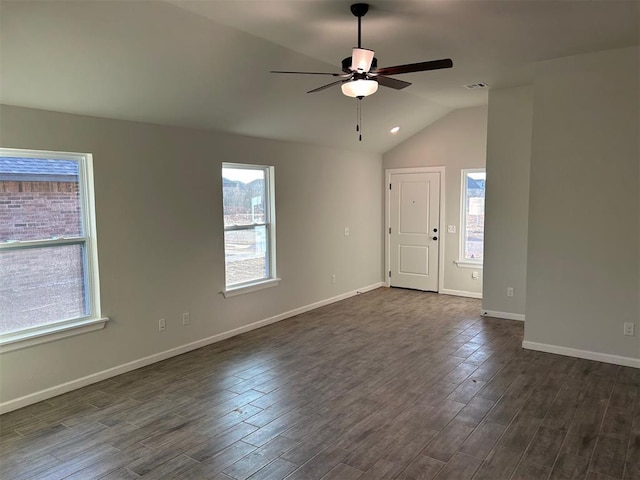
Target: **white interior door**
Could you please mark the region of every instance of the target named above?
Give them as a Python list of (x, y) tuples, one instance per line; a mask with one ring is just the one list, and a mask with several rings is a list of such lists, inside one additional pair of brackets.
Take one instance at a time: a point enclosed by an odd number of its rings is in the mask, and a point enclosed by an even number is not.
[(440, 172), (421, 173), (390, 173), (389, 223), (389, 281), (391, 286), (429, 291), (438, 291), (439, 248), (440, 238)]

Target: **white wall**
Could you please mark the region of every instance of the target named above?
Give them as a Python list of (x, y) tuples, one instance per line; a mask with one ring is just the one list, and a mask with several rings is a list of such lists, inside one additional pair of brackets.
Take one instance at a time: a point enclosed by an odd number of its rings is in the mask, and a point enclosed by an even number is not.
[[(428, 166), (445, 166), (445, 212), (443, 222), (442, 244), (445, 250), (444, 268), (444, 284), (440, 286), (440, 290), (478, 296), (482, 294), (482, 269), (458, 267), (454, 262), (459, 258), (459, 242), (461, 187), (461, 170), (468, 168), (481, 168), (485, 166), (487, 129), (487, 106), (460, 109), (452, 112), (383, 155), (383, 169)], [(453, 234), (446, 233), (446, 225), (456, 225), (459, 233)], [(479, 271), (479, 280), (472, 279), (472, 271)]]
[[(520, 320), (525, 319), (527, 243), (532, 121), (533, 95), (532, 86), (492, 90), (489, 94), (487, 154), (487, 187), (485, 207), (484, 277), (483, 310), (489, 315)], [(514, 297), (506, 297), (508, 287), (514, 288)]]
[(558, 347), (608, 356), (610, 360), (640, 365), (640, 331), (633, 337), (623, 336), (623, 322), (635, 322), (637, 330), (640, 322), (639, 298), (640, 190), (640, 99), (639, 95), (640, 49), (630, 48), (560, 59), (540, 65), (534, 84), (534, 96), (528, 244), (525, 346), (542, 349)]
[[(301, 307), (382, 282), (381, 156), (208, 132), (2, 106), (0, 136), (4, 147), (83, 152), (93, 153), (94, 161), (98, 246), (103, 314), (110, 317), (106, 329), (0, 355), (0, 404), (9, 405), (21, 396), (36, 399), (38, 392), (265, 319)], [(275, 165), (278, 273), (282, 280), (279, 286), (225, 300), (219, 293), (224, 287), (224, 274), (221, 185), (221, 162), (242, 162)], [(167, 318), (167, 331), (160, 333), (157, 329), (158, 318)], [(191, 313), (191, 326), (181, 326), (181, 313)], [(343, 236), (345, 226), (350, 227), (350, 237)], [(331, 274), (337, 275), (337, 284), (331, 284)]]

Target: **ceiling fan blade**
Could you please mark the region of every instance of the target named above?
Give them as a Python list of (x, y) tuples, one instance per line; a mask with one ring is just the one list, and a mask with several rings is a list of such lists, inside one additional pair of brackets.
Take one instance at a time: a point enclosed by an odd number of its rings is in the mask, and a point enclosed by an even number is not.
[(337, 80), (339, 81), (332, 82), (330, 83), (317, 88), (309, 91), (306, 93), (313, 93), (318, 92), (336, 85), (343, 83), (346, 80)]
[(340, 73), (318, 72), (309, 72), (289, 71), (272, 71), (269, 73), (288, 74), (293, 74), (314, 75), (328, 75), (336, 77), (340, 76), (341, 77), (347, 76), (346, 74)]
[(352, 53), (352, 58), (351, 71), (365, 72), (363, 73), (369, 72), (375, 53), (373, 50), (358, 48), (353, 48)]
[(437, 60), (410, 64), (387, 67), (382, 67), (371, 73), (379, 75), (393, 75), (416, 72), (440, 69), (450, 68), (454, 65), (451, 59), (443, 59)]
[(411, 85), (412, 83), (380, 75), (377, 76), (373, 77), (380, 85), (398, 90), (405, 88)]

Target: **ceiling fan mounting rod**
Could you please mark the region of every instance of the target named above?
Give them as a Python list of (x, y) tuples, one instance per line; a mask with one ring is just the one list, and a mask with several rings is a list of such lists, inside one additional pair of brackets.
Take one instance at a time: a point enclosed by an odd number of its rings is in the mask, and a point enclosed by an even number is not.
[(369, 5), (365, 3), (356, 3), (351, 5), (351, 10), (352, 14), (358, 18), (358, 48), (361, 48), (361, 20), (364, 15), (368, 12)]

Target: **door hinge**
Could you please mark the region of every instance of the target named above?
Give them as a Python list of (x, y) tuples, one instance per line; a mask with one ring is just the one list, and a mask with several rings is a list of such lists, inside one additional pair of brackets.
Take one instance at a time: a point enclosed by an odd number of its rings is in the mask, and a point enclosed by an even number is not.
[(390, 191), (392, 189), (392, 185), (390, 182), (389, 187)]
[(389, 272), (389, 277), (393, 276), (392, 275), (392, 273), (390, 270)]
[(391, 234), (391, 227), (389, 227), (389, 234)]

